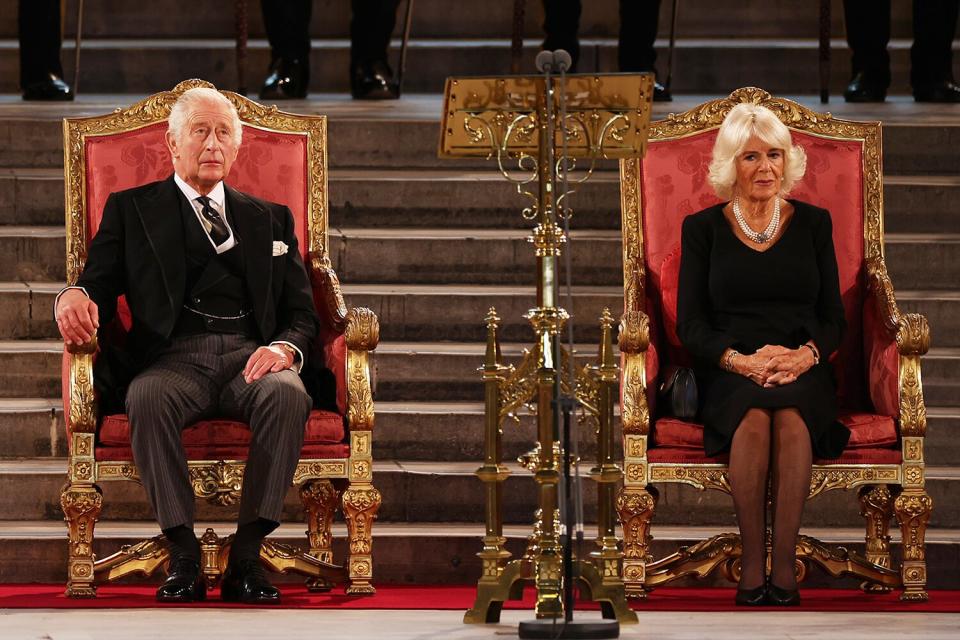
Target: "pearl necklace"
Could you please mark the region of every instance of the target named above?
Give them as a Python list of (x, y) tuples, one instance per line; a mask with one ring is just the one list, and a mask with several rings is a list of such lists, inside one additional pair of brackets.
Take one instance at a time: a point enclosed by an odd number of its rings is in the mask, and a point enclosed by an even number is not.
[(779, 227), (781, 214), (780, 209), (780, 198), (775, 196), (775, 200), (773, 215), (770, 222), (764, 231), (758, 232), (749, 227), (743, 215), (739, 205), (739, 197), (735, 197), (732, 208), (736, 220), (741, 230), (747, 238), (756, 243), (763, 244), (770, 242), (776, 234)]

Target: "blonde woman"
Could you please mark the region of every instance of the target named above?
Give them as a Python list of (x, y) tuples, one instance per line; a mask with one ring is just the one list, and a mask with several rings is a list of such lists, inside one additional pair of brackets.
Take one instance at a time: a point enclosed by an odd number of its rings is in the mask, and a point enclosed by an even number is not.
[[(846, 445), (850, 432), (836, 421), (836, 389), (828, 358), (837, 349), (845, 324), (829, 212), (785, 196), (805, 172), (805, 153), (793, 143), (788, 129), (770, 110), (755, 104), (739, 104), (725, 117), (714, 147), (709, 179), (718, 195), (726, 201), (684, 219), (678, 298), (678, 335), (695, 360), (701, 400), (699, 416), (704, 425), (705, 453), (710, 457), (729, 450), (729, 476), (742, 543), (741, 574), (736, 600), (741, 605), (796, 605), (800, 601), (795, 574), (795, 546), (810, 479), (813, 457), (836, 458)], [(769, 579), (765, 571), (765, 523), (768, 474), (772, 476), (774, 490), (772, 558)]]

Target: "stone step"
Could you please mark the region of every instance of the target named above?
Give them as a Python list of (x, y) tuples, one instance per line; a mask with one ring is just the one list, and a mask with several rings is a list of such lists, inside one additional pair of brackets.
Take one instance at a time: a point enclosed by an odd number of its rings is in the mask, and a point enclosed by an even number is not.
[[(384, 496), (379, 520), (390, 522), (483, 522), (486, 490), (474, 474), (479, 462), (391, 461), (374, 461), (374, 483)], [(65, 479), (65, 459), (48, 458), (0, 461), (0, 487), (6, 495), (15, 495), (16, 499), (5, 507), (5, 518), (11, 520), (60, 520), (59, 493)], [(671, 524), (710, 524), (735, 525), (733, 506), (728, 496), (715, 492), (701, 492), (687, 486), (662, 485), (657, 510), (657, 522)], [(960, 527), (960, 467), (926, 467), (926, 487), (936, 506), (930, 521), (930, 528)], [(809, 526), (857, 526), (861, 523), (854, 493), (834, 491), (812, 501), (805, 507), (804, 522)], [(134, 482), (102, 482), (104, 497), (103, 518), (109, 520), (143, 520), (152, 518), (142, 487)], [(528, 522), (535, 508), (537, 489), (531, 474), (514, 462), (505, 461), (513, 473), (504, 485), (504, 520), (510, 523)], [(222, 507), (202, 501), (197, 503), (197, 520), (231, 519), (236, 517), (237, 507)], [(596, 492), (594, 483), (586, 478), (583, 484), (585, 518), (589, 521), (596, 519)], [(295, 489), (290, 489), (285, 502), (284, 519), (302, 518), (302, 509)]]
[(960, 348), (954, 347), (937, 347), (930, 350), (923, 360), (922, 369), (924, 396), (926, 403), (932, 406), (960, 406)]
[[(330, 229), (329, 251), (339, 277), (343, 282), (374, 284), (404, 283), (413, 284), (501, 284), (534, 285), (536, 277), (530, 229), (464, 228), (350, 228)], [(916, 234), (887, 233), (885, 237), (886, 261), (893, 282), (898, 289), (955, 289), (960, 275), (960, 233)], [(0, 281), (63, 281), (65, 272), (65, 231), (63, 226), (0, 226)], [(572, 265), (576, 285), (592, 286), (615, 285), (622, 281), (622, 242), (619, 229), (571, 231)]]
[[(125, 38), (164, 37), (228, 38), (234, 36), (234, 9), (230, 6), (192, 3), (188, 0), (162, 0), (150, 4), (148, 13), (141, 5), (120, 0), (93, 0), (86, 4), (83, 20), (83, 37), (121, 37)], [(677, 35), (681, 37), (726, 36), (735, 34), (752, 37), (791, 37), (801, 34), (813, 37), (818, 31), (819, 10), (815, 4), (777, 3), (761, 7), (735, 0), (694, 0), (685, 2), (678, 13)], [(492, 2), (479, 11), (467, 4), (437, 0), (419, 0), (415, 5), (411, 32), (418, 37), (457, 36), (468, 37), (510, 37), (513, 23), (512, 3)], [(310, 30), (311, 37), (348, 37), (351, 7), (338, 0), (314, 0)], [(618, 0), (592, 0), (580, 17), (581, 36), (616, 36), (619, 25)], [(910, 7), (895, 2), (892, 7), (891, 34), (897, 38), (912, 38)], [(541, 37), (543, 18), (542, 5), (537, 2), (526, 2), (524, 33), (529, 38)], [(248, 32), (251, 37), (265, 37), (261, 11), (255, 3), (247, 6)], [(16, 11), (0, 14), (0, 38), (17, 38)], [(832, 0), (832, 33), (835, 38), (844, 38), (843, 9), (840, 0)], [(671, 2), (661, 2), (659, 33), (663, 38), (669, 33)], [(72, 39), (76, 31), (76, 10), (71, 6), (64, 12), (65, 38)], [(401, 36), (405, 3), (398, 8), (395, 36)], [(183, 15), (191, 15), (189, 22), (175, 19)]]
[[(500, 333), (502, 342), (527, 342), (533, 331), (522, 315), (535, 306), (535, 294), (532, 287), (505, 285), (441, 285), (348, 284), (343, 286), (348, 306), (365, 306), (374, 310), (380, 318), (382, 340), (388, 341), (431, 341), (441, 337), (445, 340), (482, 343), (486, 338), (483, 319), (491, 306), (496, 308), (502, 322)], [(55, 296), (63, 286), (63, 282), (0, 282), (0, 340), (19, 339), (51, 339), (59, 336), (51, 313)], [(954, 291), (921, 290), (917, 291), (902, 290), (896, 295), (903, 311), (917, 311), (925, 314), (930, 322), (935, 345), (958, 346), (958, 331), (960, 295)], [(622, 312), (622, 289), (618, 287), (578, 287), (574, 289), (572, 312), (574, 319), (576, 341), (594, 344), (600, 338), (597, 317), (606, 306), (617, 319)], [(565, 293), (561, 298), (561, 306), (567, 307)]]
[[(378, 522), (372, 529), (375, 584), (411, 583), (418, 584), (473, 584), (479, 579), (481, 566), (476, 554), (480, 550), (483, 527), (477, 524), (396, 523)], [(67, 555), (65, 526), (58, 521), (0, 521), (0, 582), (37, 583), (65, 582)], [(926, 554), (928, 565), (928, 585), (934, 589), (955, 589), (960, 587), (960, 530), (930, 528), (926, 536)], [(154, 522), (101, 522), (95, 528), (94, 553), (102, 558), (121, 547), (160, 534)], [(651, 553), (658, 559), (684, 545), (735, 529), (730, 526), (667, 526), (654, 523)], [(863, 555), (863, 528), (832, 526), (828, 528), (804, 527), (802, 533), (813, 536), (829, 544), (840, 544)], [(526, 524), (504, 526), (507, 549), (516, 557), (521, 556), (532, 527)], [(300, 547), (305, 546), (303, 523), (285, 522), (270, 538)], [(853, 579), (829, 579), (815, 568), (803, 583), (805, 587), (823, 586), (857, 588), (858, 582)], [(336, 522), (333, 528), (335, 562), (343, 562), (347, 549), (346, 525)], [(223, 537), (235, 531), (235, 523), (228, 521), (196, 522), (195, 530), (199, 536), (209, 526)], [(731, 586), (717, 574), (703, 581), (684, 580), (670, 585)], [(292, 575), (271, 575), (271, 580), (280, 583), (302, 580)], [(900, 529), (893, 525), (890, 534), (895, 545), (899, 545)], [(592, 526), (585, 530), (588, 546), (595, 532)], [(162, 581), (162, 573), (146, 579), (154, 585)], [(124, 582), (142, 582), (144, 578), (128, 577)]]
[[(440, 168), (429, 170), (383, 169), (334, 169), (329, 174), (330, 227), (414, 227), (437, 228), (466, 227), (527, 229), (530, 224), (519, 215), (522, 201), (514, 189), (494, 170), (471, 171)], [(930, 233), (949, 232), (960, 226), (954, 204), (960, 197), (960, 176), (889, 175), (884, 178), (885, 226), (886, 233)], [(63, 226), (63, 175), (61, 169), (13, 168), (0, 170), (0, 225)], [(621, 224), (620, 209), (619, 174), (613, 171), (597, 171), (570, 199), (576, 211), (571, 223), (573, 229), (619, 229)]]
[[(333, 171), (354, 168), (412, 169), (417, 168), (465, 169), (495, 175), (495, 164), (481, 159), (437, 159), (441, 97), (435, 93), (427, 95), (409, 95), (398, 101), (357, 104), (344, 95), (312, 95), (311, 99), (284, 103), (282, 109), (296, 113), (325, 114), (330, 118), (329, 161)], [(952, 105), (918, 104), (911, 99), (893, 97), (883, 104), (830, 104), (830, 111), (837, 117), (865, 121), (883, 120), (884, 124), (884, 168), (888, 175), (924, 175), (957, 176), (960, 172), (954, 151), (960, 144), (960, 118)], [(43, 168), (62, 167), (62, 118), (103, 114), (141, 99), (143, 95), (90, 95), (82, 95), (75, 103), (26, 104), (16, 95), (0, 96), (1, 111), (0, 124), (0, 168)], [(725, 87), (720, 91), (707, 95), (677, 95), (672, 103), (656, 103), (653, 108), (653, 119), (681, 112), (727, 93), (732, 89)], [(814, 109), (822, 107), (815, 96), (790, 93), (793, 98)], [(167, 90), (175, 84), (158, 83), (151, 91)], [(615, 170), (615, 162), (599, 163), (598, 168)]]
[[(815, 30), (809, 32), (774, 38), (682, 37), (676, 41), (673, 89), (679, 93), (702, 92), (724, 94), (737, 87), (758, 84), (775, 93), (818, 93), (818, 42)], [(186, 77), (202, 77), (222, 87), (237, 87), (235, 40), (231, 38), (185, 39), (179, 38), (125, 39), (108, 37), (84, 39), (81, 84), (85, 91), (101, 93), (148, 93), (172, 86)], [(508, 73), (511, 61), (509, 33), (493, 38), (460, 38), (451, 33), (438, 38), (412, 37), (408, 48), (405, 90), (409, 92), (440, 92), (447, 76), (492, 75)], [(312, 91), (348, 91), (349, 39), (343, 37), (314, 40), (310, 58)], [(582, 38), (579, 70), (584, 73), (618, 71), (616, 37)], [(909, 94), (909, 39), (892, 39), (889, 48), (893, 81), (890, 94)], [(18, 92), (18, 58), (16, 40), (0, 40), (0, 92)], [(253, 39), (248, 42), (248, 89), (255, 92), (271, 58), (266, 39)], [(849, 78), (850, 56), (845, 40), (833, 39), (830, 47), (835, 69), (830, 82), (832, 94), (840, 96)], [(535, 72), (534, 60), (543, 39), (535, 37), (524, 40), (523, 73)], [(65, 41), (62, 58), (66, 77), (73, 76), (74, 47), (72, 41)], [(662, 37), (655, 42), (658, 54), (665, 61), (668, 41)], [(400, 42), (394, 38), (388, 55), (396, 61)], [(960, 61), (954, 61), (954, 72), (960, 70)]]
[[(422, 401), (384, 401), (376, 394), (376, 424), (373, 453), (376, 460), (451, 461), (461, 462), (482, 460), (484, 453), (484, 411), (482, 402), (441, 402), (433, 399)], [(66, 456), (66, 444), (62, 414), (62, 404), (59, 398), (0, 398), (0, 459), (48, 457)], [(928, 406), (925, 460), (932, 465), (960, 465), (960, 406)], [(513, 460), (531, 449), (536, 439), (534, 418), (523, 410), (518, 413), (518, 421), (506, 421), (503, 430), (504, 459)], [(596, 449), (590, 430), (581, 428), (580, 450), (584, 460), (592, 460)]]

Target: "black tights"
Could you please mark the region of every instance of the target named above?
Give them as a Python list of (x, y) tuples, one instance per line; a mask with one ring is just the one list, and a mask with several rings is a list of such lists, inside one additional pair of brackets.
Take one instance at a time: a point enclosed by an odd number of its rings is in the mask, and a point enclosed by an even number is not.
[(801, 516), (809, 490), (812, 467), (812, 448), (808, 430), (799, 412), (793, 408), (775, 410), (751, 409), (744, 416), (733, 438), (730, 455), (729, 476), (742, 543), (740, 588), (751, 589), (761, 585), (765, 577), (765, 544), (767, 479), (772, 467), (774, 505), (773, 512), (774, 522), (770, 580), (776, 586), (787, 589), (795, 588), (795, 551)]

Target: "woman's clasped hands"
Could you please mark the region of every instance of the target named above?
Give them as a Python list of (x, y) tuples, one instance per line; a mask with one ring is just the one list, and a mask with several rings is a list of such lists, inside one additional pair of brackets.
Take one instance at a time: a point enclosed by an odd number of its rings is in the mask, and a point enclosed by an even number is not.
[(778, 345), (766, 345), (751, 355), (741, 355), (734, 360), (734, 370), (759, 385), (768, 388), (789, 384), (796, 381), (798, 377), (811, 368), (816, 363), (812, 349), (802, 346), (797, 349), (791, 349)]

